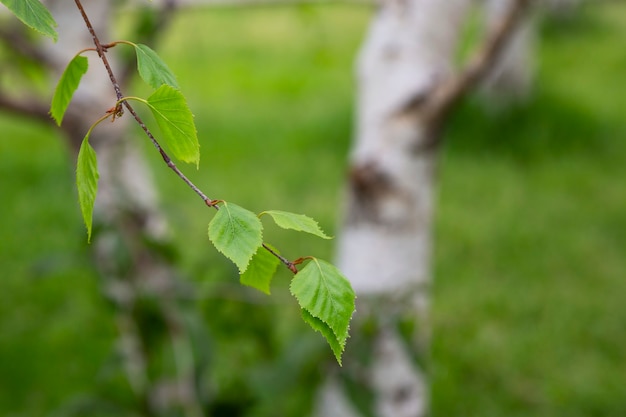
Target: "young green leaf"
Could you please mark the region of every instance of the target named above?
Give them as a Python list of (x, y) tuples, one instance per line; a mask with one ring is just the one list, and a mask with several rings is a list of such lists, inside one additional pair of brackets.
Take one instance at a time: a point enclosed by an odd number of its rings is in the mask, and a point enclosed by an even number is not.
[(326, 235), (321, 229), (316, 221), (313, 219), (304, 215), (291, 213), (289, 212), (274, 210), (261, 212), (260, 216), (266, 214), (270, 215), (278, 226), (283, 228), (306, 232), (325, 239), (331, 239), (331, 237)]
[(243, 208), (231, 203), (224, 202), (220, 209), (216, 214), (209, 224), (208, 233), (210, 239), (218, 251), (222, 253), (236, 264), (241, 274), (245, 272), (251, 259), (258, 249), (262, 244), (262, 224), (255, 214)]
[(78, 55), (77, 54), (70, 62), (63, 73), (58, 83), (52, 100), (50, 114), (60, 127), (65, 113), (74, 93), (78, 87), (83, 75), (87, 72), (88, 66), (88, 58)]
[(55, 28), (57, 24), (47, 8), (38, 0), (0, 0), (14, 15), (26, 25), (42, 34), (51, 38), (56, 42), (59, 37)]
[(303, 309), (301, 311), (304, 322), (308, 324), (315, 330), (321, 333), (328, 343), (332, 350), (335, 357), (337, 361), (340, 366), (342, 365), (341, 358), (343, 351), (345, 347), (345, 340), (342, 341), (338, 340), (332, 330), (326, 323), (310, 314), (307, 310)]
[[(270, 293), (270, 284), (273, 277), (280, 262), (278, 258), (273, 255), (263, 247), (261, 245), (253, 256), (245, 272), (240, 277), (241, 284), (253, 287), (269, 295)], [(272, 249), (277, 252), (273, 247)]]
[(137, 68), (141, 77), (147, 84), (156, 89), (157, 88), (164, 84), (169, 85), (175, 88), (179, 89), (176, 79), (174, 75), (165, 63), (154, 50), (143, 44), (132, 44), (135, 48), (137, 59)]
[(88, 141), (90, 130), (83, 140), (79, 151), (77, 163), (76, 178), (78, 193), (80, 207), (87, 230), (88, 236), (88, 242), (90, 241), (92, 229), (92, 222), (93, 210), (97, 191), (99, 175), (97, 165), (96, 153)]
[(199, 164), (199, 145), (196, 132), (196, 128), (193, 119), (193, 115), (189, 109), (185, 99), (181, 92), (170, 86), (164, 84), (148, 97), (147, 103), (159, 126), (163, 134), (164, 141), (175, 157), (185, 162)]
[(290, 289), (302, 308), (306, 310), (313, 316), (326, 323), (333, 333), (339, 346), (343, 346), (348, 336), (349, 323), (355, 308), (355, 294), (349, 282), (336, 267), (324, 261), (313, 258), (301, 271), (297, 273), (291, 283)]

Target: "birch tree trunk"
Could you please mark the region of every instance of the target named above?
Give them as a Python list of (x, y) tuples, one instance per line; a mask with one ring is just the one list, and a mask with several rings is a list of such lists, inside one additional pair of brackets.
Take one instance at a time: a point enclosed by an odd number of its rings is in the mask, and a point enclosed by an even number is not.
[(357, 309), (342, 370), (334, 374), (322, 389), (317, 415), (327, 417), (375, 416), (380, 417), (418, 417), (427, 415), (429, 394), (426, 373), (430, 329), (428, 317), (431, 277), (431, 236), (436, 165), (436, 152), (431, 143), (438, 130), (421, 118), (419, 105), (441, 81), (450, 77), (460, 27), (470, 1), (464, 0), (384, 0), (373, 21), (358, 59), (358, 91), (356, 135), (351, 152), (349, 179), (344, 223), (339, 235), (338, 264), (357, 292)]
[(432, 228), (438, 145), (446, 118), (454, 104), (487, 76), (512, 40), (530, 0), (500, 0), (506, 3), (479, 48), (461, 71), (454, 71), (452, 64), (463, 20), (470, 0), (383, 0), (372, 22), (358, 61), (358, 90), (356, 136), (352, 147), (344, 222), (339, 234), (338, 263), (357, 293), (357, 307), (342, 369), (333, 368), (321, 389), (315, 413), (319, 417), (421, 417), (429, 414), (427, 370), (430, 332), (428, 319), (431, 277)]

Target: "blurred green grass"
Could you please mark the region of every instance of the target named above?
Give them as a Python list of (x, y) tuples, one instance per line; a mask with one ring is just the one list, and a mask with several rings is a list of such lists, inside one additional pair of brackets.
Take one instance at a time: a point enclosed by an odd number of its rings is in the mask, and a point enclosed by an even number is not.
[(437, 228), (437, 249), (434, 312), (434, 409), (436, 415), (471, 416), (626, 416), (626, 357), (624, 350), (626, 275), (626, 102), (625, 85), (626, 55), (619, 44), (626, 34), (626, 6), (614, 5), (588, 6), (578, 18), (542, 28), (540, 66), (534, 99), (528, 105), (502, 111), (491, 117), (474, 102), (468, 101), (452, 120), (449, 140), (443, 155)]
[[(626, 34), (626, 6), (615, 2), (586, 8), (581, 16), (542, 28), (539, 71), (535, 94), (528, 104), (491, 113), (475, 100), (468, 100), (452, 118), (441, 158), (436, 237), (433, 367), (433, 409), (435, 416), (626, 416), (626, 355), (622, 346), (626, 345), (626, 258), (626, 127), (625, 54), (621, 52)], [(324, 229), (334, 235), (352, 125), (354, 93), (353, 62), (370, 14), (365, 8), (336, 6), (287, 8), (195, 10), (180, 13), (158, 49), (175, 72), (196, 116), (202, 150), (200, 171), (184, 166), (185, 172), (213, 198), (227, 199), (254, 210), (281, 209), (309, 214), (319, 220)], [(105, 376), (115, 337), (111, 312), (99, 296), (96, 275), (91, 266), (73, 187), (71, 159), (54, 129), (39, 127), (19, 118), (0, 116), (1, 192), (5, 202), (0, 210), (0, 258), (4, 272), (0, 284), (0, 415), (37, 417), (59, 406), (67, 397), (94, 389)], [(301, 326), (285, 291), (288, 275), (282, 272), (272, 290), (279, 305), (269, 308), (240, 301), (234, 269), (210, 248), (205, 236), (210, 213), (165, 167), (146, 142), (146, 146), (181, 255), (181, 271), (198, 285), (198, 304), (215, 339), (211, 380), (219, 383), (225, 405), (214, 408), (214, 415), (228, 415), (226, 402), (255, 401), (247, 416), (300, 415), (312, 389), (303, 378), (316, 372), (310, 360), (327, 353), (322, 344), (307, 348), (309, 340), (320, 341)], [(309, 254), (331, 259), (331, 244), (268, 228), (267, 239), (292, 257)], [(276, 320), (276, 329), (268, 332), (262, 321)]]

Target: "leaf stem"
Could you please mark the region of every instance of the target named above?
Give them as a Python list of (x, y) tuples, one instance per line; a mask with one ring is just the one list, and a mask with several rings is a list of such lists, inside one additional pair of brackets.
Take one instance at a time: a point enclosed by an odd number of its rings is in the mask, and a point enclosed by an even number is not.
[(95, 122), (91, 125), (85, 137), (89, 137), (94, 128), (102, 122), (110, 117), (111, 117), (112, 113), (107, 112), (106, 114), (101, 117)]
[(108, 61), (105, 54), (105, 49), (102, 45), (82, 5), (80, 0), (74, 0), (88, 29), (91, 35), (97, 51), (100, 58), (105, 66), (111, 82), (114, 88), (118, 100), (123, 97), (120, 86), (115, 77)]
[(122, 103), (140, 126), (144, 132), (149, 138), (160, 154), (167, 166), (175, 172), (177, 176), (181, 178), (208, 206), (212, 205), (213, 200), (207, 196), (190, 180), (182, 173), (169, 156), (163, 149), (159, 143), (128, 101), (124, 100)]
[(296, 265), (292, 262), (280, 255), (270, 248), (267, 244), (263, 243), (262, 246), (274, 256), (278, 259), (291, 271), (295, 274), (299, 273), (298, 272)]
[(149, 106), (148, 102), (147, 100), (140, 97), (132, 96), (124, 96), (117, 101), (117, 105), (120, 105), (124, 103), (124, 101), (129, 100), (133, 100), (138, 101)]

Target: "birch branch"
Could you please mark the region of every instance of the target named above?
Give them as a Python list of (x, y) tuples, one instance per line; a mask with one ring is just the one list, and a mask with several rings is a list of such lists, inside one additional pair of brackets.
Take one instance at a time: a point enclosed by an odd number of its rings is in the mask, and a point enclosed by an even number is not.
[[(524, 17), (533, 0), (512, 0), (509, 9), (502, 20), (487, 36), (484, 42), (461, 71), (450, 79), (437, 85), (427, 97), (410, 101), (402, 111), (413, 113), (419, 109), (426, 124), (434, 130), (438, 131), (452, 108), (484, 79), (501, 55), (519, 24)], [(428, 145), (432, 146), (438, 144), (441, 140), (442, 136), (434, 133)]]
[(52, 120), (49, 114), (49, 107), (42, 100), (26, 99), (19, 99), (11, 96), (0, 90), (0, 110), (4, 110), (11, 113), (31, 117), (52, 124)]

